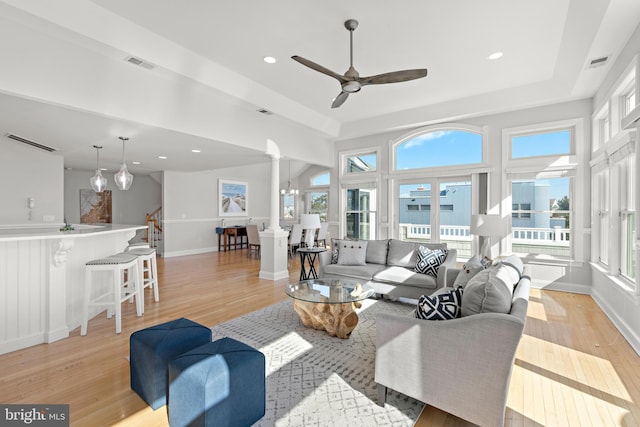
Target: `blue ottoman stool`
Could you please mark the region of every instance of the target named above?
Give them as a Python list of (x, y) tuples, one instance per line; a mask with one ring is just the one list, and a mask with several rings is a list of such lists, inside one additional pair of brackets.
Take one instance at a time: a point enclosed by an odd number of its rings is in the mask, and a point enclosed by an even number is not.
[(245, 344), (230, 338), (223, 338), (192, 350), (179, 356), (169, 363), (169, 423), (172, 427), (193, 426), (250, 426), (264, 416), (266, 403), (265, 390), (265, 357), (261, 352)]
[(130, 337), (130, 374), (131, 388), (155, 410), (167, 403), (166, 397), (168, 389), (168, 363), (178, 355), (212, 341), (211, 329), (185, 318), (181, 318), (135, 332)]

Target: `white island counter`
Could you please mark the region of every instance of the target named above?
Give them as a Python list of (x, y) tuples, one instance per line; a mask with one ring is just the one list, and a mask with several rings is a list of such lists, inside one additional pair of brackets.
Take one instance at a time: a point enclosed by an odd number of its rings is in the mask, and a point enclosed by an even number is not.
[(142, 225), (127, 225), (103, 224), (94, 226), (82, 224), (73, 226), (74, 230), (61, 232), (58, 228), (0, 228), (0, 309), (4, 312), (0, 317), (0, 354), (42, 343), (48, 343), (67, 337), (70, 331), (81, 325), (85, 262), (123, 251), (139, 229), (147, 228)]

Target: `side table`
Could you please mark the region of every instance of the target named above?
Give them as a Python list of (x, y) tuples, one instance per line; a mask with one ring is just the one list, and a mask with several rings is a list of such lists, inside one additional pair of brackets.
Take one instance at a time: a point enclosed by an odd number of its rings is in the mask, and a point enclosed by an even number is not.
[[(319, 253), (326, 251), (328, 249), (321, 247), (304, 247), (297, 250), (300, 255), (300, 261), (301, 267), (300, 276), (300, 281), (305, 280), (318, 278), (316, 269), (315, 268), (315, 261)], [(308, 263), (308, 269), (305, 268), (305, 263)]]

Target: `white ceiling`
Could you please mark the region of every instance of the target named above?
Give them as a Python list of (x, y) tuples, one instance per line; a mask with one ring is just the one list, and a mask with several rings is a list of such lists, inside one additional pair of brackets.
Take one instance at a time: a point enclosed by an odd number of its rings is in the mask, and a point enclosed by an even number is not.
[[(63, 0), (0, 0), (0, 134), (12, 133), (58, 148), (68, 167), (85, 170), (95, 168), (95, 144), (106, 146), (101, 156), (105, 167), (116, 170), (122, 153), (117, 135), (130, 136), (126, 160), (140, 160), (142, 165), (129, 167), (135, 174), (161, 170), (201, 170), (245, 165), (267, 160), (262, 151), (233, 135), (218, 138), (198, 129), (203, 118), (186, 117), (185, 100), (215, 92), (219, 110), (231, 117), (254, 113), (259, 106), (273, 112), (278, 125), (307, 130), (330, 141), (567, 100), (592, 97), (616, 57), (640, 21), (640, 2), (636, 0), (540, 0), (533, 2), (506, 0), (455, 0), (443, 1), (407, 0), (395, 3), (367, 0), (327, 0), (320, 2), (293, 0), (219, 2), (207, 0)], [(342, 74), (349, 66), (349, 34), (342, 24), (350, 17), (361, 23), (354, 34), (354, 67), (364, 76), (410, 68), (428, 68), (427, 78), (402, 83), (364, 87), (361, 92), (351, 95), (342, 108), (330, 109), (331, 100), (341, 91), (338, 82), (289, 59), (297, 54)], [(141, 78), (154, 83), (154, 90), (123, 103), (108, 97), (114, 85), (139, 87)], [(131, 77), (133, 66), (122, 61), (130, 54), (157, 66)], [(608, 55), (613, 58), (603, 67), (587, 69), (588, 60)], [(3, 64), (24, 64), (23, 70), (3, 72)], [(172, 93), (176, 97), (166, 104), (153, 93)], [(491, 61), (486, 58), (496, 50), (505, 53), (501, 59)], [(77, 76), (77, 86), (62, 83), (65, 76)], [(270, 66), (262, 60), (267, 54), (278, 60)], [(305, 155), (283, 154), (306, 162)], [(189, 150), (202, 149), (198, 156)]]

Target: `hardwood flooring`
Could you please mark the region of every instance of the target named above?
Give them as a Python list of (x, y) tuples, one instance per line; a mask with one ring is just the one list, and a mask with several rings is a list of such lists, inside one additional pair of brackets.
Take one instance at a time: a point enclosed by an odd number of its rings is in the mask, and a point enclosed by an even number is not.
[[(152, 411), (129, 387), (128, 338), (133, 331), (180, 317), (187, 317), (202, 324), (211, 326), (286, 299), (284, 289), (288, 280), (272, 281), (258, 279), (259, 261), (242, 250), (163, 259), (158, 259), (160, 302), (154, 303), (149, 289), (145, 297), (145, 315), (136, 318), (134, 304), (123, 304), (123, 332), (116, 336), (113, 320), (101, 315), (89, 321), (88, 336), (80, 337), (78, 327), (69, 338), (50, 344), (39, 345), (0, 356), (0, 403), (70, 404), (71, 426), (168, 426), (165, 408)], [(509, 392), (506, 425), (513, 426), (635, 426), (640, 425), (640, 359), (589, 296), (533, 289), (525, 333), (517, 353)], [(427, 405), (415, 426), (464, 426), (468, 423)], [(290, 261), (290, 281), (298, 281), (299, 260)]]

